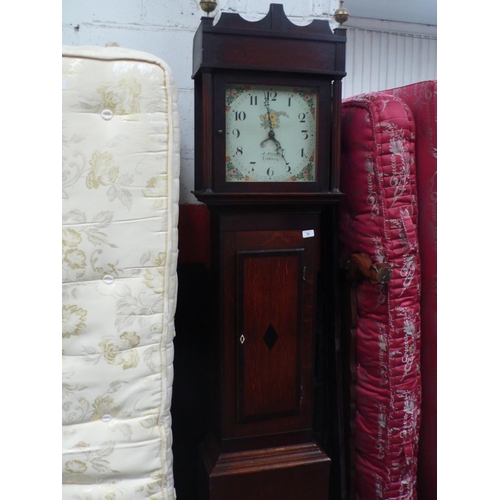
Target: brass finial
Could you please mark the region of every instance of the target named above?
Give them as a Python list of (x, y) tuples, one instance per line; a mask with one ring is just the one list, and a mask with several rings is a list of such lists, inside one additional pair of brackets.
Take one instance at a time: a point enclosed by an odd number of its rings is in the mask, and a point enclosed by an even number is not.
[(339, 23), (339, 27), (342, 28), (343, 23), (344, 23), (348, 20), (349, 16), (349, 14), (348, 10), (343, 7), (344, 0), (340, 0), (340, 5), (338, 9), (334, 12), (334, 17), (335, 21)]
[(217, 8), (217, 1), (215, 0), (200, 0), (200, 2), (199, 3), (203, 11), (207, 13), (207, 15), (208, 15)]

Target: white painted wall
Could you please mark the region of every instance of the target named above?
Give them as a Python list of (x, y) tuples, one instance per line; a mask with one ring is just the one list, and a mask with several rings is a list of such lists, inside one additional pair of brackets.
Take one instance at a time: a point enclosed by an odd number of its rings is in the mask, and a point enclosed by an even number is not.
[[(112, 43), (128, 48), (145, 51), (163, 59), (172, 69), (178, 87), (181, 136), (181, 182), (180, 203), (197, 203), (191, 191), (194, 187), (194, 124), (192, 66), (192, 40), (203, 13), (197, 0), (87, 0), (83, 2), (75, 0), (62, 0), (62, 41), (64, 45), (101, 46)], [(333, 30), (337, 26), (331, 15), (339, 6), (339, 0), (218, 0), (218, 17), (221, 12), (239, 12), (246, 20), (259, 20), (268, 12), (270, 3), (282, 3), (286, 13), (295, 24), (307, 24), (316, 18), (329, 20)], [(384, 87), (371, 88), (372, 82), (367, 76), (365, 65), (359, 63), (363, 57), (363, 51), (352, 52), (355, 46), (349, 47), (350, 32), (348, 31), (348, 51), (346, 87), (351, 91), (345, 95), (379, 89)], [(374, 21), (376, 30), (412, 30), (418, 32), (428, 27), (403, 23), (388, 23)], [(369, 21), (362, 20), (365, 24), (355, 31), (373, 28)], [(363, 84), (358, 84), (357, 73)], [(396, 44), (399, 38), (393, 36)]]

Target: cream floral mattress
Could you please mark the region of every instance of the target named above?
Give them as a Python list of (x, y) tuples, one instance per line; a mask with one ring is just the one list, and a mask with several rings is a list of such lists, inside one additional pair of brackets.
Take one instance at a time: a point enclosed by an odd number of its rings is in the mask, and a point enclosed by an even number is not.
[(176, 87), (171, 72), (164, 62), (148, 54), (115, 47), (63, 47), (62, 60), (63, 155), (62, 304), (63, 394), (62, 417), (63, 421), (62, 488), (64, 500), (101, 500), (174, 499), (172, 440), (170, 407), (172, 394), (174, 319), (177, 291), (177, 237), (179, 177), (179, 134)]

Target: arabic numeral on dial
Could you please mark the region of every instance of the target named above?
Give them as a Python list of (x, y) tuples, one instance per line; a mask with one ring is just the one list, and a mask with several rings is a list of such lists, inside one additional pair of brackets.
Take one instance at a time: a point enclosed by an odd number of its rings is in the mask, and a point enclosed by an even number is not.
[(300, 122), (301, 123), (305, 123), (306, 114), (304, 113), (299, 113), (298, 117)]
[(251, 95), (250, 98), (250, 105), (256, 105), (258, 104), (257, 97), (258, 96), (255, 96)]
[(272, 168), (268, 168), (267, 170), (267, 174), (269, 177), (273, 177), (274, 175), (274, 170)]
[(309, 136), (308, 133), (308, 132), (309, 131), (305, 130), (300, 131), (304, 134), (303, 139), (303, 140), (307, 140)]
[(275, 91), (269, 91), (265, 93), (265, 97), (267, 101), (276, 101), (277, 97), (277, 92)]
[(304, 148), (302, 148), (301, 151), (301, 157), (303, 158), (305, 155)]
[(291, 168), (289, 163), (286, 163), (286, 172), (289, 173), (291, 172)]
[(242, 147), (237, 147), (236, 151), (236, 155), (240, 155), (239, 156), (243, 155), (243, 151)]
[(235, 113), (235, 121), (244, 121), (246, 118), (246, 113), (243, 111), (234, 111)]
[(233, 136), (235, 136), (237, 138), (241, 137), (240, 136), (240, 131), (237, 129), (233, 129), (232, 132)]

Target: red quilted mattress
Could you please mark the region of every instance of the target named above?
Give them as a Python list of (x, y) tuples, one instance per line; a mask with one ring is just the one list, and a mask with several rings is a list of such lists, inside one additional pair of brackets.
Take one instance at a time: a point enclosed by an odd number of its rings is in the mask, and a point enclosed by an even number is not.
[(388, 263), (392, 268), (392, 278), (387, 285), (374, 284), (365, 279), (357, 288), (358, 325), (357, 330), (357, 409), (355, 426), (356, 498), (360, 500), (408, 500), (417, 498), (416, 489), (417, 460), (421, 397), (420, 356), (420, 268), (417, 232), (417, 208), (415, 166), (415, 125), (411, 111), (399, 98), (374, 92), (344, 100), (342, 108), (342, 141), (343, 157), (340, 189), (345, 195), (340, 209), (341, 249), (344, 255), (363, 252), (369, 254), (373, 263)]
[(417, 187), (418, 195), (419, 219), (418, 226), (421, 272), (422, 293), (420, 302), (421, 310), (421, 332), (422, 417), (419, 436), (418, 493), (420, 500), (437, 500), (437, 341), (437, 80), (430, 80), (393, 89), (383, 92), (396, 96), (407, 104), (415, 119), (416, 141)]

